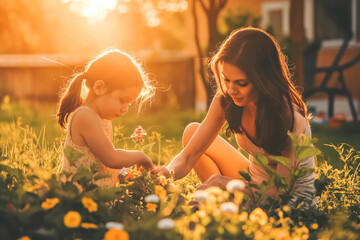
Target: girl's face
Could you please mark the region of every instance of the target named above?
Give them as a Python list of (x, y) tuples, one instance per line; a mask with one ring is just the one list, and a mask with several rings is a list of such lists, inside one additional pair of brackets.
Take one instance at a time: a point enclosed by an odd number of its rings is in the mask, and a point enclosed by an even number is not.
[(99, 111), (102, 118), (110, 120), (121, 116), (128, 112), (129, 107), (136, 99), (139, 95), (142, 89), (142, 85), (128, 87), (127, 88), (114, 90), (100, 97), (99, 102)]
[(220, 69), (221, 79), (225, 84), (226, 89), (229, 95), (233, 100), (236, 105), (243, 107), (256, 100), (257, 96), (253, 85), (248, 79), (246, 74), (237, 67), (231, 64), (224, 62), (220, 63)]

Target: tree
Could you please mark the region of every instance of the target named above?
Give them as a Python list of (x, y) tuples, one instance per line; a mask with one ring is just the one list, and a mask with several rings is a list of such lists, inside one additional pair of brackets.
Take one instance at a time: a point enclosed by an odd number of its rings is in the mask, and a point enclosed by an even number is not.
[(304, 0), (291, 0), (290, 5), (290, 35), (292, 50), (293, 61), (295, 65), (295, 85), (298, 87), (304, 87), (304, 68), (303, 63), (304, 41), (304, 27), (303, 23), (304, 17)]
[[(212, 87), (214, 79), (211, 73), (205, 65), (204, 59), (205, 60), (216, 50), (217, 38), (218, 34), (217, 27), (217, 20), (220, 12), (225, 6), (228, 0), (208, 0), (206, 5), (204, 0), (191, 0), (191, 10), (193, 18), (194, 26), (194, 38), (196, 46), (199, 59), (200, 59), (199, 68), (201, 79), (206, 91), (208, 103), (208, 107), (212, 99), (214, 93)], [(208, 37), (208, 41), (207, 50), (203, 50), (207, 48), (202, 47), (199, 40), (199, 31), (198, 12), (198, 8), (206, 13), (207, 21)]]

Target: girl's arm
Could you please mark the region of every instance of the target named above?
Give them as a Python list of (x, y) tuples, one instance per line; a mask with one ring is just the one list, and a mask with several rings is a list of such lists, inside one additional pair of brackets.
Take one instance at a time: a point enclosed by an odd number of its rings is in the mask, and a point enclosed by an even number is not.
[[(207, 114), (205, 118), (196, 131), (186, 146), (170, 163), (167, 167), (168, 171), (173, 171), (175, 175), (175, 179), (179, 179), (185, 177), (190, 171), (196, 163), (200, 157), (204, 154), (206, 150), (211, 144), (217, 136), (225, 123), (225, 119), (224, 112), (221, 106), (221, 93), (218, 92), (214, 98), (211, 104)], [(162, 174), (161, 170), (159, 173)], [(163, 175), (167, 175), (166, 173)]]
[(153, 169), (153, 163), (143, 152), (139, 151), (132, 151), (119, 149), (115, 149), (113, 145), (110, 140), (106, 136), (98, 117), (93, 113), (89, 111), (79, 111), (74, 117), (72, 121), (71, 130), (73, 137), (74, 129), (78, 133), (95, 156), (106, 166), (110, 168), (117, 168), (128, 167), (132, 166), (136, 164), (142, 165), (143, 167)]

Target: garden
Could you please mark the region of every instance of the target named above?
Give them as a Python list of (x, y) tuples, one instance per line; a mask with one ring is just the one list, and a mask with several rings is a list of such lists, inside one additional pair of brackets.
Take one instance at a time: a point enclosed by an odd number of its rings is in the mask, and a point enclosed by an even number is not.
[[(1, 191), (0, 198), (0, 229), (1, 239), (196, 239), (359, 239), (360, 227), (360, 202), (359, 189), (360, 151), (347, 143), (336, 143), (323, 146), (329, 153), (324, 155), (317, 147), (321, 146), (316, 141), (305, 136), (292, 136), (298, 162), (311, 155), (317, 155), (319, 160), (315, 170), (317, 207), (305, 201), (299, 202), (292, 208), (285, 205), (294, 190), (294, 181), (308, 172), (308, 169), (299, 168), (291, 173), (292, 180), (289, 184), (276, 173), (267, 167), (267, 159), (258, 155), (255, 162), (265, 168), (272, 180), (260, 186), (245, 184), (251, 178), (248, 172), (241, 172), (242, 179), (233, 180), (224, 188), (212, 187), (205, 190), (196, 190), (200, 183), (193, 171), (186, 178), (176, 181), (153, 174), (147, 170), (134, 168), (120, 168), (116, 187), (104, 188), (97, 186), (96, 180), (109, 177), (98, 173), (98, 167), (95, 163), (90, 169), (81, 166), (75, 175), (59, 171), (61, 164), (63, 135), (56, 125), (55, 118), (49, 117), (52, 107), (42, 107), (42, 111), (31, 110), (23, 104), (3, 101), (0, 116), (0, 147), (1, 151), (0, 174)], [(189, 110), (170, 114), (158, 113), (152, 114), (153, 118), (129, 114), (122, 119), (114, 123), (114, 143), (117, 148), (143, 150), (158, 166), (168, 163), (181, 149), (181, 132), (188, 122), (203, 120), (204, 114), (197, 114)], [(332, 137), (332, 131), (322, 126), (314, 126), (314, 135)], [(264, 192), (274, 185), (282, 193), (272, 199), (265, 196)], [(65, 149), (65, 155), (72, 161), (76, 161), (80, 154), (73, 149)], [(169, 127), (165, 124), (159, 125), (164, 116), (168, 116)], [(283, 158), (271, 158), (286, 165), (288, 160)], [(139, 122), (143, 125), (144, 131), (135, 131)], [(251, 198), (241, 192), (245, 189), (251, 192)], [(339, 131), (345, 132), (346, 124)], [(160, 131), (168, 131), (168, 136)], [(235, 139), (228, 139), (233, 144)], [(336, 160), (333, 151), (337, 154)]]
[[(128, 52), (144, 67), (147, 78), (156, 85), (156, 94), (151, 106), (139, 112), (136, 106), (131, 106), (128, 113), (112, 121), (113, 144), (116, 149), (137, 150), (145, 153), (153, 162), (155, 167), (167, 165), (182, 149), (182, 133), (189, 123), (203, 121), (214, 93), (214, 77), (209, 68), (209, 61), (220, 45), (233, 30), (248, 26), (262, 29), (272, 35), (285, 55), (282, 64), (288, 65), (290, 71), (286, 75), (302, 93), (315, 85), (322, 87), (321, 81), (332, 84), (330, 92), (336, 94), (339, 86), (345, 87), (351, 109), (359, 108), (358, 67), (349, 67), (348, 63), (341, 65), (358, 54), (360, 37), (358, 1), (319, 0), (315, 1), (177, 0), (15, 0), (0, 3), (0, 240), (159, 240), (218, 240), (222, 239), (295, 240), (318, 239), (327, 240), (360, 239), (360, 121), (348, 121), (336, 101), (328, 114), (305, 101), (314, 117), (310, 121), (312, 136), (289, 134), (295, 151), (296, 164), (314, 155), (315, 169), (290, 167), (290, 160), (285, 157), (256, 155), (254, 162), (269, 175), (270, 180), (259, 185), (253, 184), (249, 171), (240, 171), (240, 179), (233, 179), (224, 187), (204, 187), (193, 169), (186, 177), (175, 181), (173, 173), (167, 178), (135, 165), (128, 168), (117, 169), (116, 185), (111, 187), (100, 186), (99, 181), (112, 177), (103, 173), (97, 162), (87, 167), (80, 165), (75, 173), (61, 171), (64, 155), (72, 166), (83, 154), (70, 146), (63, 148), (66, 134), (59, 126), (56, 117), (59, 93), (74, 73), (86, 79), (85, 63), (100, 53), (113, 48)], [(297, 188), (296, 180), (314, 171), (315, 177), (315, 202), (300, 198), (290, 206), (289, 202)], [(219, 135), (247, 157), (248, 153), (239, 147), (234, 135), (227, 136), (225, 126)], [(285, 179), (269, 166), (269, 160), (289, 169), (289, 179)], [(322, 41), (327, 42), (316, 52), (311, 52), (311, 61), (303, 60), (311, 47)], [(270, 198), (265, 192), (275, 187), (278, 194)], [(337, 74), (326, 72), (329, 66), (336, 68)], [(319, 100), (326, 99), (320, 94)], [(114, 71), (106, 71), (106, 76)]]

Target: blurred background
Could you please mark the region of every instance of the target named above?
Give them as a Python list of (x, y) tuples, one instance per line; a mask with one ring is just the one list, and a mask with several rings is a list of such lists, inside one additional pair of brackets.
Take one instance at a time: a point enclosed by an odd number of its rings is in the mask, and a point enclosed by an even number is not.
[(273, 34), (288, 57), (296, 85), (301, 92), (310, 91), (306, 99), (313, 116), (312, 125), (314, 136), (319, 138), (318, 146), (325, 154), (324, 158), (331, 158), (332, 151), (323, 144), (345, 142), (356, 147), (360, 146), (360, 128), (357, 119), (359, 115), (360, 79), (360, 0), (164, 0), (0, 0), (0, 98), (1, 104), (0, 121), (16, 121), (20, 118), (23, 123), (32, 126), (39, 133), (46, 125), (48, 142), (63, 137), (63, 133), (56, 123), (56, 106), (59, 92), (74, 72), (81, 70), (88, 60), (105, 50), (111, 48), (119, 48), (133, 55), (140, 60), (151, 77), (158, 81), (158, 90), (153, 104), (138, 116), (135, 109), (114, 123), (128, 126), (124, 130), (128, 135), (139, 124), (162, 133), (167, 138), (174, 138), (180, 141), (182, 132), (185, 126), (192, 121), (201, 121), (214, 93), (213, 79), (207, 68), (207, 60), (214, 52), (218, 46), (232, 30), (245, 26), (260, 27)]

